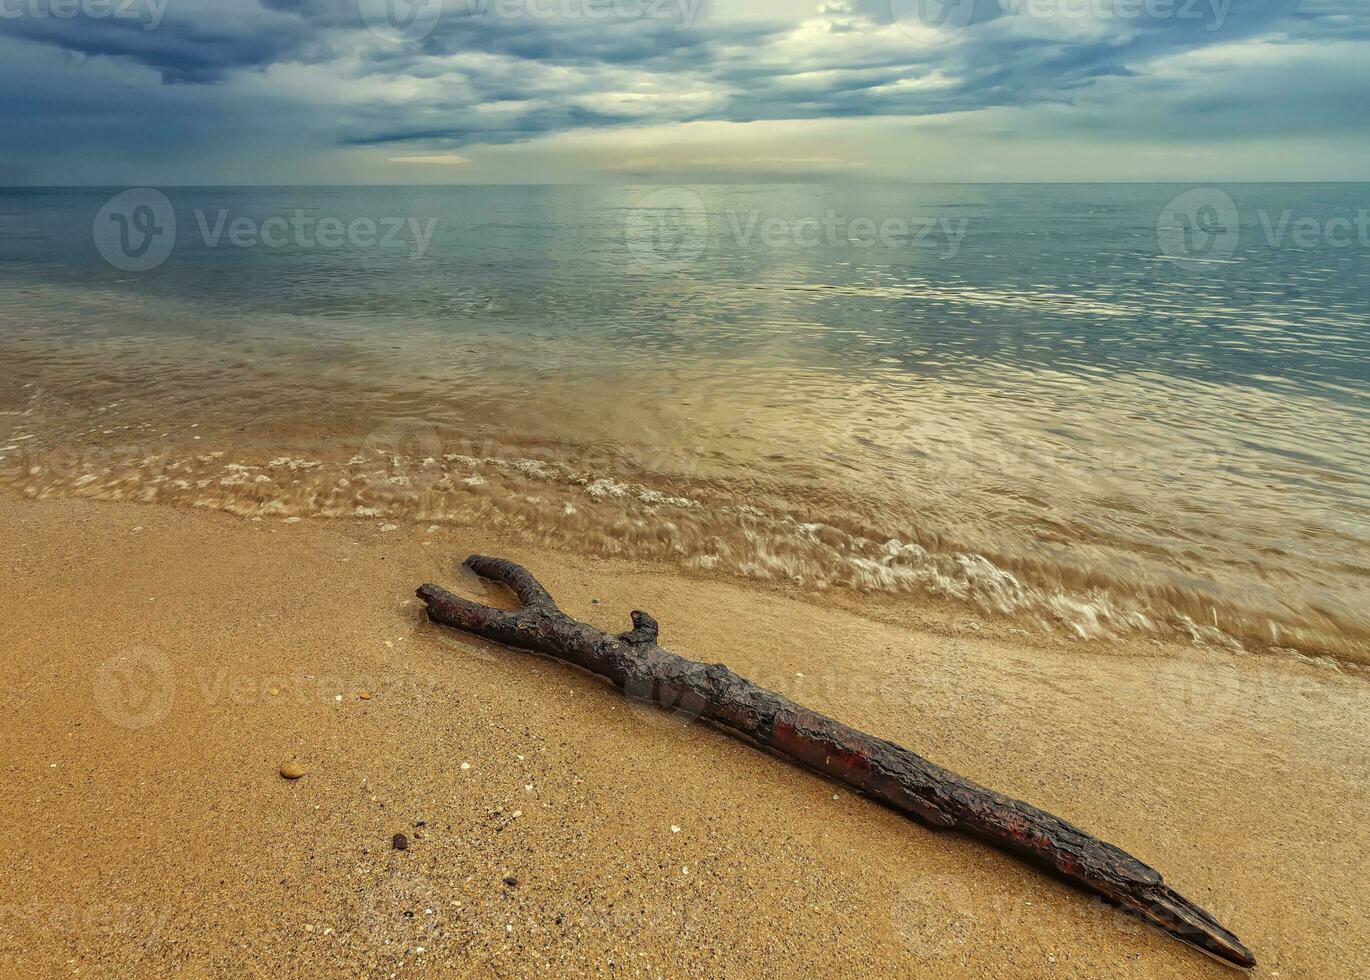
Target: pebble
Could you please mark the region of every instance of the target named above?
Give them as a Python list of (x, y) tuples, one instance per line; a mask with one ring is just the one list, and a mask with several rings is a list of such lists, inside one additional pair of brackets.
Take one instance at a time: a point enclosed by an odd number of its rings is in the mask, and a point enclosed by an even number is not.
[(398, 529), (398, 525), (392, 524), (382, 524), (379, 530), (383, 532), (388, 532), (393, 531)]
[(504, 884), (511, 888), (517, 887), (518, 883), (518, 879), (511, 875), (510, 876), (506, 876), (502, 879)]
[(392, 848), (395, 850), (403, 851), (408, 849), (409, 841), (406, 835), (398, 833), (392, 836)]
[(280, 767), (279, 774), (284, 778), (290, 780), (294, 780), (303, 776), (306, 772), (305, 768), (297, 761), (292, 760), (284, 764)]
[(275, 687), (271, 687), (269, 693), (273, 696), (277, 696), (281, 693), (279, 688)]
[(671, 825), (670, 829), (672, 833), (680, 833), (682, 829), (679, 825)]
[(468, 762), (462, 762), (460, 767), (463, 771), (471, 769), (471, 764)]
[(362, 700), (371, 700), (371, 695), (369, 691), (361, 691), (358, 696)]

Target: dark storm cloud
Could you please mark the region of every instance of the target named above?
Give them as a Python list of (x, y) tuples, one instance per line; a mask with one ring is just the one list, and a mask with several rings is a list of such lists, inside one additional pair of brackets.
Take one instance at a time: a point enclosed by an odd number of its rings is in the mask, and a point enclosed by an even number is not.
[[(513, 142), (590, 127), (710, 121), (740, 122), (927, 115), (1011, 106), (1070, 105), (1102, 83), (1135, 85), (1136, 91), (1165, 91), (1164, 81), (1151, 86), (1153, 66), (1178, 56), (1256, 39), (1275, 46), (1370, 39), (1370, 12), (1354, 0), (973, 0), (939, 31), (926, 31), (910, 14), (933, 0), (850, 0), (783, 21), (730, 20), (722, 2), (714, 10), (721, 16), (601, 18), (500, 14), (499, 0), (452, 0), (432, 30), (399, 42), (370, 32), (354, 0), (138, 0), (146, 9), (166, 5), (154, 30), (145, 18), (37, 16), (34, 11), (51, 0), (0, 0), (0, 29), (9, 44), (47, 47), (127, 73), (152, 72), (162, 83), (195, 87), (206, 106), (245, 99), (240, 82), (255, 72), (311, 66), (328, 76), (313, 87), (283, 82), (280, 96), (307, 106), (326, 91), (337, 144), (441, 147)], [(1343, 65), (1348, 93), (1323, 92), (1306, 117), (1333, 130), (1364, 113), (1360, 69)], [(1175, 111), (1201, 117), (1213, 111), (1208, 98), (1241, 107), (1244, 93), (1195, 91), (1177, 100)], [(1272, 84), (1272, 113), (1242, 112), (1243, 126), (1279, 125), (1280, 115), (1299, 114), (1298, 95), (1283, 98)], [(589, 0), (533, 0), (519, 10), (584, 9)], [(43, 138), (60, 142), (61, 126), (46, 126)], [(0, 104), (0, 125), (15, 111), (13, 101)], [(70, 99), (81, 99), (79, 89), (60, 86)]]
[(0, 28), (11, 37), (88, 57), (105, 57), (158, 72), (166, 83), (208, 83), (220, 81), (236, 70), (259, 68), (283, 61), (320, 59), (329, 56), (321, 35), (310, 25), (298, 18), (249, 5), (243, 10), (227, 15), (212, 8), (189, 9), (187, 4), (169, 0), (112, 0), (106, 5), (111, 13), (68, 17), (50, 14), (50, 0), (0, 0), (0, 11), (24, 13), (0, 19)]
[[(1301, 12), (1298, 0), (1154, 0), (1025, 0), (977, 0), (964, 26), (938, 45), (871, 43), (874, 26), (888, 38), (898, 25), (892, 11), (915, 9), (895, 0), (863, 0), (849, 8), (850, 19), (833, 18), (824, 49), (794, 53), (782, 45), (794, 24), (701, 25), (684, 29), (668, 23), (621, 22), (609, 24), (518, 22), (475, 16), (448, 16), (419, 46), (370, 53), (363, 71), (428, 79), (442, 75), (446, 58), (479, 52), (524, 61), (528, 70), (464, 65), (461, 74), (475, 104), (519, 99), (541, 94), (536, 79), (549, 68), (630, 69), (717, 87), (729, 93), (723, 101), (694, 109), (646, 107), (630, 119), (567, 107), (533, 107), (521, 118), (488, 126), (462, 108), (450, 108), (450, 125), (410, 127), (405, 120), (363, 117), (354, 120), (347, 137), (351, 143), (390, 143), (414, 139), (495, 143), (582, 126), (703, 120), (748, 121), (922, 115), (1053, 102), (1066, 103), (1100, 77), (1134, 77), (1153, 61), (1177, 53), (1269, 34), (1292, 39), (1341, 38), (1370, 22), (1365, 15)], [(1108, 29), (1071, 33), (1099, 9), (1117, 13)]]

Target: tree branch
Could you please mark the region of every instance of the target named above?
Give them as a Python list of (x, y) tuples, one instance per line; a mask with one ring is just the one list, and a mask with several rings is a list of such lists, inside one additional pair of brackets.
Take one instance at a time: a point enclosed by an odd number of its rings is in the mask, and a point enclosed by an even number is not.
[(472, 555), (465, 563), (473, 571), (511, 587), (523, 605), (510, 613), (463, 599), (429, 583), (417, 590), (431, 620), (509, 646), (545, 653), (607, 678), (628, 695), (710, 721), (933, 825), (972, 833), (999, 848), (1029, 860), (1135, 914), (1172, 935), (1236, 966), (1253, 967), (1256, 961), (1249, 950), (1207, 912), (1166, 886), (1158, 872), (1120, 849), (1026, 803), (984, 788), (895, 744), (860, 732), (745, 680), (721, 664), (703, 664), (685, 659), (659, 647), (657, 622), (643, 611), (632, 612), (633, 630), (613, 636), (566, 615), (529, 571), (507, 560)]

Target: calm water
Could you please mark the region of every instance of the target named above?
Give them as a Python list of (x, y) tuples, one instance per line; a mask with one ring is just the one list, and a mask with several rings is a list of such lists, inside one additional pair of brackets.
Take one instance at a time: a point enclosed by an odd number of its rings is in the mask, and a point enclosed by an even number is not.
[(0, 483), (31, 495), (75, 495), (221, 508), (270, 520), (330, 516), (497, 525), (585, 551), (657, 558), (717, 574), (791, 578), (811, 586), (947, 596), (1033, 627), (1089, 635), (1175, 631), (1215, 644), (1282, 647), (1370, 662), (1370, 292), (1369, 185), (1229, 185), (1171, 203), (1185, 186), (947, 186), (612, 188), (280, 188), (168, 190), (167, 211), (139, 199), (102, 210), (118, 189), (0, 191)]

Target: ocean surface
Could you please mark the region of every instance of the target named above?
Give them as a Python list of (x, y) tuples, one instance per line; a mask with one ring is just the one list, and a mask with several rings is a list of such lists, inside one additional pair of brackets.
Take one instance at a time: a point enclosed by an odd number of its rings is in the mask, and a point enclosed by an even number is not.
[(31, 496), (81, 496), (222, 509), (268, 521), (339, 518), (501, 527), (559, 547), (660, 560), (712, 575), (788, 579), (807, 587), (960, 601), (984, 614), (1071, 636), (1176, 635), (1232, 649), (1283, 650), (1370, 664), (1370, 185), (965, 185), (832, 186), (50, 189), (0, 189), (0, 487)]

